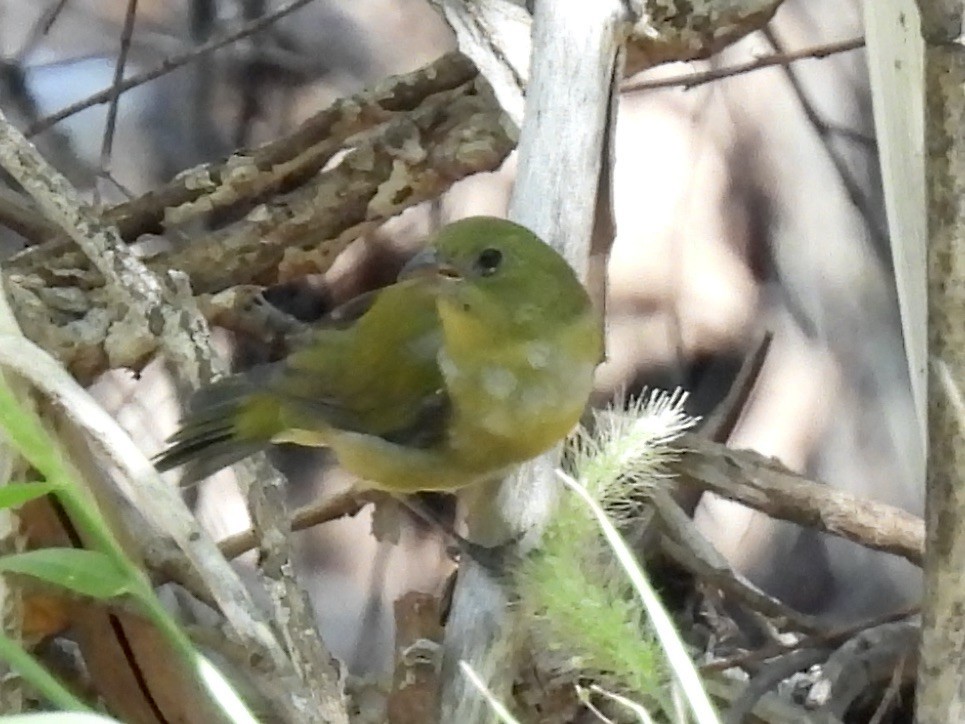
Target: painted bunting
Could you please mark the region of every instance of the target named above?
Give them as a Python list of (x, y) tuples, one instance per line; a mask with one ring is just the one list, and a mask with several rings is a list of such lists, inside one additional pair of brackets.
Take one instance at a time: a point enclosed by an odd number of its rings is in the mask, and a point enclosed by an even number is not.
[(594, 369), (602, 354), (602, 329), (586, 292), (565, 259), (526, 228), (499, 218), (475, 217), (452, 223), (440, 230), (429, 246), (405, 265), (396, 283), (352, 301), (310, 335), (310, 340), (285, 359), (216, 381), (195, 393), (181, 426), (155, 461), (159, 471), (186, 464), (185, 480), (198, 480), (276, 441), (330, 447), (343, 467), (364, 480), (364, 485), (397, 493), (454, 489), (496, 476), (550, 448), (574, 427), (590, 395)]

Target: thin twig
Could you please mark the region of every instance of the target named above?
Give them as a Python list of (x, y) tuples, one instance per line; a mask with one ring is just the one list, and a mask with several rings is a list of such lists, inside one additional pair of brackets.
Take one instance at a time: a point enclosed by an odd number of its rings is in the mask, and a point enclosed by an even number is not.
[(102, 170), (103, 177), (121, 193), (125, 197), (129, 200), (136, 198), (136, 194), (129, 188), (115, 177), (109, 170)]
[[(766, 331), (754, 346), (750, 354), (746, 356), (725, 397), (705, 419), (699, 429), (699, 434), (714, 442), (726, 443), (735, 428), (754, 389), (768, 353), (773, 336), (772, 332)], [(678, 504), (692, 517), (703, 495), (702, 489), (681, 485), (673, 496)]]
[(751, 352), (744, 360), (725, 397), (721, 402), (705, 420), (699, 429), (701, 435), (715, 442), (726, 443), (736, 426), (742, 414), (762, 369), (773, 339), (773, 332), (766, 331), (753, 347)]
[(759, 663), (793, 650), (804, 648), (838, 644), (866, 630), (914, 616), (919, 614), (921, 605), (915, 604), (861, 622), (857, 624), (803, 637), (794, 643), (787, 644), (773, 642), (759, 649), (744, 652), (710, 662), (700, 666), (700, 672), (705, 673), (725, 670), (736, 667), (745, 667), (752, 664)]
[(293, 0), (275, 11), (243, 25), (235, 32), (220, 38), (214, 39), (191, 50), (170, 57), (151, 70), (132, 76), (115, 86), (111, 86), (39, 120), (26, 129), (25, 135), (29, 138), (45, 130), (67, 118), (93, 106), (109, 102), (115, 93), (119, 94), (155, 79), (194, 61), (198, 58), (261, 31), (286, 16), (306, 5), (313, 0)]
[[(170, 581), (179, 584), (195, 597), (213, 607), (217, 606), (195, 569), (177, 546), (166, 538), (155, 537), (142, 552), (154, 586), (160, 586)], [(356, 493), (348, 491), (331, 498), (309, 504), (293, 511), (291, 515), (291, 531), (296, 532), (345, 517), (352, 517), (374, 499), (367, 493)], [(257, 548), (260, 542), (258, 533), (253, 527), (223, 539), (216, 544), (225, 559), (231, 560)]]
[(100, 159), (100, 173), (106, 175), (110, 170), (110, 163), (118, 109), (121, 94), (120, 85), (122, 81), (133, 34), (138, 0), (128, 0), (120, 42), (120, 48), (115, 65), (108, 111), (102, 143)]
[[(369, 496), (352, 491), (348, 491), (332, 498), (308, 504), (293, 511), (291, 517), (291, 528), (292, 532), (302, 530), (345, 517), (350, 517), (355, 515), (373, 499)], [(219, 541), (219, 548), (227, 559), (233, 559), (257, 547), (259, 543), (257, 532), (253, 529), (248, 529)]]
[[(835, 150), (831, 143), (834, 130), (816, 111), (809, 95), (801, 81), (796, 70), (786, 63), (781, 63), (781, 67), (794, 93), (798, 99), (809, 123), (824, 145), (829, 159), (834, 167), (851, 202), (861, 215), (874, 239), (876, 248), (881, 249), (888, 249), (888, 232), (877, 222), (877, 216), (867, 195), (861, 185), (852, 175), (845, 160)], [(778, 54), (787, 54), (782, 44), (771, 26), (766, 26), (762, 33)]]
[(724, 557), (702, 535), (688, 516), (664, 490), (656, 490), (651, 500), (666, 534), (661, 543), (662, 550), (679, 564), (696, 574), (701, 582), (717, 588), (748, 606), (769, 616), (783, 618), (794, 628), (807, 633), (822, 632), (825, 628), (817, 619), (797, 611), (757, 588), (745, 577), (731, 567)]
[(851, 39), (815, 46), (792, 52), (779, 52), (758, 58), (747, 62), (710, 70), (679, 75), (661, 79), (632, 81), (625, 83), (621, 86), (621, 92), (632, 92), (674, 87), (680, 87), (686, 90), (715, 81), (775, 66), (784, 66), (801, 60), (814, 59), (823, 59), (834, 55), (859, 49), (864, 47), (865, 41), (863, 36)]
[(906, 668), (905, 658), (901, 657), (896, 665), (889, 683), (885, 691), (868, 724), (882, 724), (893, 702), (899, 697), (904, 677), (903, 675)]

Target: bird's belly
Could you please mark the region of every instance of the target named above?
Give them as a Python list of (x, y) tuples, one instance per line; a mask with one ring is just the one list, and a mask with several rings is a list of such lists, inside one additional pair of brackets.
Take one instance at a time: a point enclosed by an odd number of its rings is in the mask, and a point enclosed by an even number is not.
[(412, 448), (390, 442), (378, 437), (359, 433), (339, 431), (330, 436), (329, 443), (342, 467), (349, 472), (359, 477), (361, 486), (397, 493), (411, 493), (428, 490), (452, 490), (503, 474), (503, 467), (485, 466), (479, 469), (468, 459), (446, 446), (426, 449)]
[(454, 422), (448, 443), (460, 454), (479, 459), (480, 463), (507, 465), (527, 460), (545, 451), (571, 431), (579, 419), (591, 390), (594, 364), (563, 360), (535, 369), (531, 367), (515, 368), (494, 361), (447, 380), (450, 394), (454, 402)]

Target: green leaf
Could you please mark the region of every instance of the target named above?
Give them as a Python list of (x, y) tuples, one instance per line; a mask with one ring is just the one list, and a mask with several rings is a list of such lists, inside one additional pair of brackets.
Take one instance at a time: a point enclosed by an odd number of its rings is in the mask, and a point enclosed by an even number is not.
[(47, 548), (0, 557), (0, 571), (22, 574), (64, 587), (75, 592), (98, 599), (107, 599), (131, 592), (136, 586), (127, 573), (118, 567), (109, 556), (99, 552), (73, 548)]
[(54, 490), (56, 486), (50, 483), (44, 483), (37, 482), (33, 483), (11, 483), (4, 486), (0, 487), (0, 509), (17, 507), (29, 501), (42, 496)]

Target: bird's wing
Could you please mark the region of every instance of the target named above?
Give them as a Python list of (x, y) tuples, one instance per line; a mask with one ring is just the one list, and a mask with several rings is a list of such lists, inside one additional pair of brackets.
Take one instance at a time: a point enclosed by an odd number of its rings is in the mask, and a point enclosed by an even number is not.
[(434, 295), (429, 287), (417, 279), (396, 284), (348, 304), (350, 313), (341, 314), (337, 325), (326, 324), (315, 332), (310, 342), (287, 358), (280, 373), (271, 383), (271, 390), (282, 399), (286, 414), (286, 424), (293, 429), (310, 431), (334, 428), (374, 435), (396, 443), (414, 447), (431, 447), (444, 433), (449, 404), (437, 359), (442, 336)]

